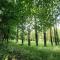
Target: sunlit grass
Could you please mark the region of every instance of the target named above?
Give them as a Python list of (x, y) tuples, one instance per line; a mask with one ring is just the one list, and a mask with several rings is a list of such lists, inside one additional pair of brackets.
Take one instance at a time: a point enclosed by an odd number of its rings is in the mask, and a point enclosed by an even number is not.
[[(6, 48), (5, 45), (6, 45), (5, 43), (3, 47), (5, 47), (1, 49), (3, 50), (0, 50), (1, 54), (4, 54), (2, 55), (6, 56), (6, 60), (7, 60), (8, 55), (11, 55), (13, 58), (13, 60), (18, 54), (20, 56), (22, 60), (60, 60), (60, 46), (56, 46), (54, 45), (53, 47), (49, 41), (47, 41), (47, 47), (44, 47), (43, 42), (44, 41), (39, 41), (39, 46), (36, 46), (36, 45), (35, 41), (31, 41), (31, 46), (28, 46), (26, 41), (24, 41), (24, 45), (22, 47), (21, 45), (21, 41), (17, 41), (19, 42), (17, 44), (15, 40), (12, 40), (11, 42), (10, 40)], [(14, 56), (15, 56), (15, 57), (14, 57)]]

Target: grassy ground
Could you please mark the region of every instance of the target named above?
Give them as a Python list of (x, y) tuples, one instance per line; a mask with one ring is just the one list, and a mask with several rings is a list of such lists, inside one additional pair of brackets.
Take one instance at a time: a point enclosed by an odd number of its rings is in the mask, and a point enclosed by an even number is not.
[[(22, 46), (21, 45), (14, 42), (10, 42), (7, 46), (7, 44), (2, 44), (4, 45), (0, 44), (0, 60), (4, 59), (7, 60), (8, 60), (7, 57), (9, 56), (13, 58), (12, 60), (60, 60), (60, 46), (53, 46), (53, 47), (49, 45), (47, 47), (43, 47), (43, 43), (42, 46), (40, 46), (36, 47), (35, 44), (30, 46), (31, 47), (26, 46), (28, 45), (26, 44)], [(26, 43), (26, 42), (25, 41), (25, 43)], [(32, 41), (32, 43), (33, 43), (33, 42)]]

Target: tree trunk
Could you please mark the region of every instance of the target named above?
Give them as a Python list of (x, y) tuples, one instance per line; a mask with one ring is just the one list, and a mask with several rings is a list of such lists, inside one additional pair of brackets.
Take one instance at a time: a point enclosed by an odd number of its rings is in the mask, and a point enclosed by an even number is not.
[(59, 39), (57, 29), (57, 20), (55, 20), (54, 31), (55, 41), (55, 45), (58, 45), (59, 43)]
[(22, 32), (22, 37), (21, 35), (22, 42), (22, 46), (24, 42), (24, 41), (23, 30)]
[(55, 45), (57, 45), (56, 33), (56, 28), (54, 26), (54, 35)]
[(57, 45), (59, 45), (59, 42), (58, 31), (56, 26), (56, 35)]
[(28, 31), (28, 46), (30, 46), (30, 31)]
[(46, 48), (46, 32), (44, 32), (44, 45)]
[(21, 34), (22, 46), (24, 43), (24, 28), (22, 24), (22, 30)]
[(52, 34), (52, 28), (50, 26), (50, 37), (51, 45), (53, 46)]
[(16, 42), (18, 42), (18, 24), (17, 26), (17, 35), (16, 39), (17, 37)]
[(9, 41), (9, 28), (7, 31), (7, 44)]
[(36, 46), (38, 46), (38, 36), (37, 25), (36, 16), (35, 18), (35, 36), (36, 42)]
[(36, 46), (38, 46), (38, 33), (36, 29), (35, 30), (35, 34), (36, 42)]
[(12, 60), (12, 56), (8, 56), (8, 60)]

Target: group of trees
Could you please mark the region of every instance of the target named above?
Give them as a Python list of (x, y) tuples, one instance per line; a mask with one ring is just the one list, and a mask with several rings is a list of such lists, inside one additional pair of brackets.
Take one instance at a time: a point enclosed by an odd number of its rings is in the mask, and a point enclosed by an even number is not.
[(52, 46), (53, 44), (52, 29), (53, 26), (54, 30), (54, 40), (56, 45), (60, 44), (59, 43), (59, 39), (57, 29), (57, 24), (56, 26), (57, 22), (57, 17), (59, 16), (60, 12), (59, 10), (60, 8), (59, 4), (60, 2), (59, 0), (1, 0), (0, 3), (0, 39), (2, 39), (2, 43), (5, 39), (6, 40), (8, 44), (8, 40), (12, 38), (13, 35), (15, 37), (17, 42), (18, 42), (19, 34), (19, 30), (20, 32), (21, 39), (22, 41), (22, 46), (24, 42), (24, 38), (25, 32), (27, 32), (28, 38), (28, 44), (30, 47), (30, 34), (32, 30), (35, 30), (35, 34), (36, 46), (38, 46), (38, 32), (43, 32), (44, 38), (44, 46), (46, 46), (46, 39), (47, 35), (46, 37), (46, 32), (49, 28), (50, 30), (50, 39)]

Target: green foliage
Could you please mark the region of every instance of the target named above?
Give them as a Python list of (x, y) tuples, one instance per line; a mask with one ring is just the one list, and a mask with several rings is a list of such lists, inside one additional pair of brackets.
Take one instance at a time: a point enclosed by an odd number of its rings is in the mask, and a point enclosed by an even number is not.
[[(60, 14), (60, 6), (59, 8), (60, 4), (60, 1), (58, 0), (0, 0), (0, 32), (1, 36), (3, 34), (4, 36), (4, 34), (8, 36), (10, 36), (8, 37), (12, 40), (16, 38), (16, 34), (17, 36), (17, 40), (18, 40), (20, 36), (22, 40), (26, 40), (25, 39), (27, 40), (27, 32), (31, 33), (29, 32), (31, 32), (32, 36), (31, 34), (31, 40), (35, 40), (35, 36), (34, 35), (36, 31), (36, 33), (38, 32), (42, 32), (40, 31), (46, 32), (50, 27), (54, 26), (55, 23), (56, 25), (57, 20), (57, 16), (59, 16)], [(23, 47), (25, 46), (21, 47), (23, 46), (18, 47), (18, 45), (16, 48), (16, 44), (14, 47), (14, 45), (10, 47), (9, 45), (5, 46), (1, 45), (3, 46), (0, 51), (1, 51), (0, 57), (1, 55), (1, 57), (5, 54), (15, 55), (17, 58), (18, 54), (21, 59), (22, 60), (45, 60), (43, 59), (47, 60), (51, 59), (49, 60), (58, 60), (60, 59), (59, 55), (60, 57), (60, 54), (57, 53), (49, 50), (49, 49), (46, 50), (45, 48), (39, 49), (36, 47)], [(35, 29), (35, 32), (32, 31)], [(18, 32), (15, 31), (18, 30)], [(2, 31), (2, 34), (1, 33)]]

